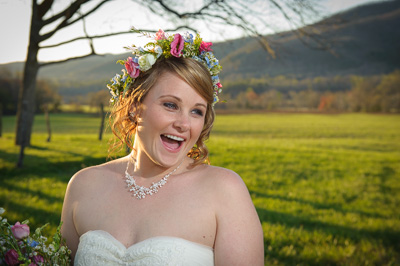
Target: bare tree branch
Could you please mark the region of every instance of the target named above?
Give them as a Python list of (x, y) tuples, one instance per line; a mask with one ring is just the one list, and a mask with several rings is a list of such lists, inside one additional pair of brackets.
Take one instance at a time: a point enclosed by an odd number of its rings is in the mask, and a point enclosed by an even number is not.
[(120, 32), (112, 33), (100, 35), (87, 36), (83, 36), (72, 39), (62, 42), (54, 44), (42, 46), (39, 46), (39, 48), (43, 49), (48, 48), (52, 48), (56, 47), (70, 43), (80, 40), (85, 40), (89, 38), (93, 39), (97, 39), (107, 37), (119, 35), (133, 33), (130, 31), (124, 31)]
[[(174, 16), (180, 19), (201, 19), (208, 18), (216, 22), (221, 21), (240, 28), (250, 36), (255, 37), (262, 47), (275, 59), (275, 52), (266, 36), (262, 35), (257, 29), (259, 26), (249, 21), (244, 15), (252, 14), (256, 16), (255, 12), (249, 6), (255, 3), (249, 0), (247, 5), (240, 1), (211, 0), (205, 3), (194, 12), (180, 12), (167, 1), (163, 0), (136, 0), (154, 13), (164, 17), (166, 14)], [(311, 48), (324, 49), (329, 49), (325, 44), (327, 40), (323, 40), (314, 32), (309, 32), (309, 29), (299, 27), (299, 25), (288, 12), (287, 9), (297, 15), (299, 23), (304, 26), (305, 22), (303, 14), (305, 9), (315, 11), (311, 5), (302, 1), (295, 1), (295, 3), (287, 4), (288, 8), (282, 5), (286, 2), (280, 3), (275, 0), (268, 0), (282, 15), (289, 23), (293, 29), (298, 28), (294, 32), (304, 44)], [(60, 29), (68, 26), (80, 20), (84, 23), (84, 18), (92, 13), (102, 6), (107, 0), (102, 1), (89, 11), (84, 14), (79, 13), (79, 17), (69, 22), (67, 21), (72, 17), (71, 12), (79, 10), (80, 6), (90, 0), (78, 0), (63, 11), (56, 15), (46, 20), (44, 23), (48, 24), (62, 17), (66, 18), (52, 31), (42, 36), (42, 40), (49, 38)], [(39, 48), (49, 48), (56, 47), (76, 41), (81, 40), (89, 40), (90, 48), (94, 55), (93, 39), (101, 38), (130, 33), (130, 31), (123, 31), (114, 33), (90, 36), (86, 31), (85, 24), (84, 29), (85, 36), (83, 36), (55, 44), (42, 46)], [(184, 28), (198, 32), (189, 26), (180, 26), (173, 30)], [(268, 24), (264, 19), (257, 17), (264, 26)], [(148, 32), (156, 32), (153, 30), (144, 30)], [(311, 46), (310, 42), (316, 44)]]
[[(220, 22), (240, 28), (249, 36), (254, 36), (264, 49), (273, 57), (275, 57), (275, 53), (268, 39), (260, 30), (260, 24), (271, 29), (271, 23), (266, 20), (265, 12), (261, 12), (257, 9), (259, 2), (248, 0), (244, 1), (232, 0), (228, 1), (220, 0), (210, 0), (193, 12), (179, 12), (178, 5), (174, 5), (175, 1), (157, 0), (137, 0), (135, 1), (145, 6), (155, 14), (165, 17), (167, 15), (182, 19), (190, 19), (207, 21), (210, 20), (214, 24)], [(318, 32), (312, 31), (311, 27), (305, 28), (307, 20), (314, 16), (318, 13), (310, 1), (287, 1), (269, 0), (261, 3), (269, 3), (272, 10), (276, 10), (283, 16), (299, 39), (307, 46), (314, 49), (330, 49), (327, 45), (327, 40), (322, 38)]]
[(79, 9), (81, 5), (85, 3), (91, 1), (89, 0), (78, 0), (74, 2), (69, 6), (63, 10), (58, 13), (47, 19), (42, 21), (43, 26), (46, 25), (48, 25), (54, 22), (63, 17), (72, 17), (75, 12)]
[(39, 63), (39, 67), (41, 67), (56, 64), (68, 62), (73, 60), (82, 59), (91, 56), (96, 55), (101, 56), (105, 56), (101, 54), (97, 54), (92, 52), (90, 53), (85, 55), (74, 57), (72, 57), (62, 60)]
[(104, 0), (101, 2), (96, 6), (92, 9), (86, 13), (82, 15), (74, 20), (68, 23), (69, 24), (65, 26), (67, 26), (71, 25), (77, 22), (82, 19), (83, 19), (91, 14), (101, 7), (102, 5), (109, 1), (110, 0)]
[(41, 20), (42, 19), (44, 15), (49, 11), (52, 6), (54, 2), (54, 0), (45, 0), (39, 5), (38, 6), (38, 16)]
[[(83, 30), (86, 38), (89, 42), (90, 47), (91, 51), (92, 54), (96, 54), (93, 44), (93, 38), (88, 35), (86, 27), (86, 22), (84, 17), (82, 17), (83, 26)], [(79, 9), (78, 13), (82, 16), (81, 12), (80, 11)]]
[[(204, 10), (206, 10), (212, 7), (212, 5), (216, 3), (221, 2), (221, 0), (213, 0), (199, 9), (195, 12), (189, 12), (180, 14), (175, 10), (171, 8), (162, 0), (154, 0), (149, 2), (157, 2), (163, 9), (169, 13), (174, 15), (179, 18), (182, 19), (190, 17), (197, 17), (198, 15), (202, 15)], [(153, 10), (153, 12), (157, 12), (157, 10), (156, 10), (152, 7), (153, 3), (148, 4), (148, 8)]]
[[(40, 67), (46, 66), (54, 64), (63, 63), (68, 62), (74, 60), (81, 59), (94, 55), (98, 55), (102, 56), (104, 55), (95, 53), (94, 48), (93, 48), (91, 52), (91, 53), (85, 55), (74, 57), (68, 58), (64, 60), (52, 61), (40, 63), (39, 66)], [(175, 31), (182, 28), (189, 28), (186, 26), (180, 26), (174, 29), (167, 29), (164, 31), (168, 32), (171, 31)], [(152, 32), (154, 33), (158, 31), (154, 30), (147, 30), (139, 29), (140, 31), (147, 32)], [(81, 37), (84, 39), (88, 39), (88, 38), (92, 39), (96, 37), (91, 36), (93, 37), (86, 36), (88, 37)], [(131, 31), (127, 32), (123, 32), (126, 33), (134, 33)], [(115, 33), (111, 35), (117, 35), (118, 33)], [(106, 37), (108, 36), (104, 36), (102, 37)], [(121, 34), (123, 34), (124, 33), (119, 33)]]
[[(101, 35), (83, 36), (72, 39), (62, 42), (55, 44), (43, 46), (39, 46), (40, 49), (51, 48), (57, 47), (80, 40), (93, 39), (98, 39), (113, 36), (127, 34), (133, 34), (132, 30), (128, 30), (130, 31), (124, 31), (106, 34)], [(181, 29), (185, 29), (190, 30), (194, 32), (197, 30), (189, 26), (183, 25), (185, 26), (179, 26), (175, 28), (169, 29), (164, 29), (165, 32), (169, 32), (176, 31)], [(139, 29), (140, 31), (152, 33), (155, 33), (159, 30), (147, 29)]]
[[(97, 5), (89, 11), (86, 13), (80, 16), (74, 20), (69, 22), (68, 21), (80, 8), (82, 4), (90, 0), (77, 0), (79, 1), (73, 3), (70, 7), (65, 10), (64, 19), (55, 29), (47, 33), (40, 36), (40, 42), (45, 40), (49, 38), (55, 34), (58, 31), (63, 28), (71, 25), (77, 22), (86, 17), (94, 12), (104, 4), (109, 1), (108, 0), (104, 0)], [(79, 2), (83, 2), (78, 5)]]

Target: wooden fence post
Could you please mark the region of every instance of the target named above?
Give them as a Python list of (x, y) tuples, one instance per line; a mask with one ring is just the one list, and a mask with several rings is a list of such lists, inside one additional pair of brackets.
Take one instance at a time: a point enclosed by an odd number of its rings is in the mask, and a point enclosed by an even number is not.
[(101, 121), (99, 133), (99, 138), (100, 142), (102, 140), (102, 136), (104, 127), (104, 121), (105, 117), (104, 108), (104, 104), (102, 103), (100, 103), (100, 111)]
[(47, 142), (50, 142), (51, 140), (51, 132), (50, 121), (49, 116), (48, 105), (47, 103), (44, 107), (45, 115), (47, 129), (48, 135)]
[(0, 137), (2, 137), (2, 123), (3, 113), (3, 109), (2, 111), (3, 107), (1, 103), (0, 104)]

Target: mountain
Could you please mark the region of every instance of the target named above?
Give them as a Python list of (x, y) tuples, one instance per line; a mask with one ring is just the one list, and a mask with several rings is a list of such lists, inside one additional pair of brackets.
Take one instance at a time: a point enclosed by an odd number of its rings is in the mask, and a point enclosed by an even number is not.
[[(223, 44), (230, 52), (223, 56), (221, 62), (224, 68), (222, 77), (228, 79), (249, 78), (267, 76), (289, 75), (299, 78), (321, 76), (349, 75), (350, 74), (365, 75), (380, 74), (390, 72), (400, 67), (400, 9), (400, 1), (386, 1), (357, 7), (342, 13), (337, 14), (322, 21), (313, 26), (322, 32), (321, 36), (331, 47), (331, 51), (311, 49), (305, 46), (292, 31), (268, 36), (277, 52), (277, 58), (273, 59), (260, 47), (254, 39), (236, 40)], [(238, 47), (237, 42), (243, 42)], [(230, 49), (230, 45), (235, 48)]]
[[(330, 47), (330, 51), (309, 48), (292, 32), (285, 32), (267, 36), (277, 54), (276, 60), (272, 58), (259, 44), (255, 38), (242, 38), (214, 44), (213, 49), (223, 68), (221, 76), (222, 82), (253, 78), (272, 77), (282, 75), (301, 78), (322, 76), (326, 77), (340, 75), (370, 75), (388, 73), (396, 69), (400, 69), (400, 9), (400, 1), (384, 1), (362, 5), (327, 18), (313, 25), (317, 29), (321, 32), (321, 37)], [(118, 60), (126, 58), (128, 54), (94, 56), (61, 64), (44, 67), (39, 71), (39, 77), (52, 80), (58, 84), (60, 93), (64, 96), (84, 94), (105, 88), (105, 83), (112, 77), (121, 70), (122, 66), (114, 63)], [(4, 65), (12, 71), (22, 71), (22, 62)]]

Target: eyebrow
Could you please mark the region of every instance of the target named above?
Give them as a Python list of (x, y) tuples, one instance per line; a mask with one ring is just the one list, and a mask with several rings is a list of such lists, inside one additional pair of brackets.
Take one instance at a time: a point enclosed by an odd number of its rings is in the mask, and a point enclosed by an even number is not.
[[(159, 98), (159, 99), (171, 97), (176, 99), (177, 101), (182, 102), (182, 99), (174, 95), (161, 95)], [(195, 106), (201, 106), (207, 109), (207, 106), (201, 103), (196, 103)]]

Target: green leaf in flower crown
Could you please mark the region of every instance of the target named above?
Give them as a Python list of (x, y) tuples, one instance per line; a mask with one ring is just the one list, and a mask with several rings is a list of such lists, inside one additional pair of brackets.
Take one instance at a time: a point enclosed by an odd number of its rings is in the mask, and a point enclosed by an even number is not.
[(124, 98), (126, 93), (129, 89), (130, 85), (132, 81), (132, 78), (129, 76), (128, 76), (124, 84), (123, 89), (123, 96)]
[(126, 64), (125, 63), (125, 60), (119, 60), (115, 63), (119, 64), (118, 63), (122, 65)]

